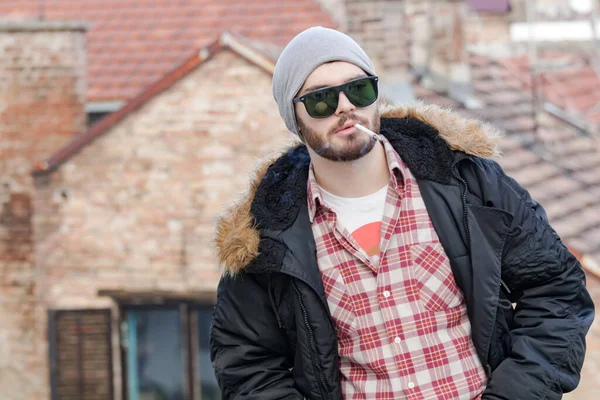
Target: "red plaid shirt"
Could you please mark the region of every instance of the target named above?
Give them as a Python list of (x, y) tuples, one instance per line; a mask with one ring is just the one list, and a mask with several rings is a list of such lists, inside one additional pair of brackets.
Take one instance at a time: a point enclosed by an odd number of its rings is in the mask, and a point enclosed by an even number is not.
[(475, 399), (484, 391), (487, 379), (471, 339), (471, 328), (463, 295), (455, 283), (449, 262), (428, 215), (415, 178), (387, 140), (383, 139), (390, 174), (390, 180), (381, 227), (379, 264), (373, 265), (366, 253), (348, 231), (337, 224), (336, 215), (326, 204), (322, 204), (321, 193), (311, 165), (308, 184), (309, 213), (317, 248), (317, 256), (328, 304), (336, 327), (339, 345), (341, 380), (344, 399)]

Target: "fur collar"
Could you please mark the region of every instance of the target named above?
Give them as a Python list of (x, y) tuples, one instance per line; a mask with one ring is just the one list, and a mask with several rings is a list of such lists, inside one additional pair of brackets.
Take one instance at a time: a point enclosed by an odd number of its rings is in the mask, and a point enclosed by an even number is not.
[[(302, 205), (306, 203), (306, 186), (310, 158), (305, 145), (294, 145), (283, 153), (266, 159), (256, 171), (247, 192), (239, 201), (230, 207), (218, 218), (215, 237), (218, 259), (226, 274), (234, 275), (242, 270), (259, 255), (260, 229), (285, 230), (294, 222)], [(418, 179), (427, 179), (445, 183), (450, 180), (452, 163), (467, 155), (485, 158), (499, 156), (498, 142), (501, 135), (498, 130), (479, 121), (462, 117), (455, 113), (437, 106), (419, 104), (410, 106), (388, 107), (382, 110), (381, 133), (386, 137)]]

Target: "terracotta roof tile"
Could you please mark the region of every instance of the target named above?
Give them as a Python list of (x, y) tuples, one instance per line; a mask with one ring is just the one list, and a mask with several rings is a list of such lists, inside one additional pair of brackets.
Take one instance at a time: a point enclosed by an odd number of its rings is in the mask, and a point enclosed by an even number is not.
[[(594, 252), (595, 250), (594, 246), (590, 242), (589, 240), (584, 239), (579, 236), (574, 236), (569, 239), (569, 245), (575, 248), (580, 252), (584, 254), (589, 254)], [(598, 241), (600, 241), (600, 230), (597, 230), (596, 236), (598, 237)], [(595, 230), (588, 230), (585, 235), (588, 235)]]
[(600, 224), (600, 206), (597, 204), (593, 205), (590, 205), (584, 208), (580, 209), (578, 213), (574, 214), (572, 218), (568, 218), (573, 227), (579, 229), (579, 233), (584, 233), (589, 230), (597, 228)]
[(508, 131), (521, 132), (526, 132), (531, 131), (534, 127), (535, 123), (531, 117), (527, 115), (519, 116), (511, 119), (507, 119), (503, 121), (498, 121), (497, 125), (501, 128)]
[[(542, 202), (542, 205), (547, 208), (546, 206), (551, 207), (554, 202), (558, 202), (561, 198), (582, 189), (583, 184), (565, 176), (552, 177), (552, 183), (550, 186), (547, 181), (541, 181), (534, 185), (530, 185), (529, 188), (534, 195), (536, 200)], [(503, 166), (504, 162), (502, 162)]]
[(557, 145), (553, 146), (553, 153), (558, 156), (577, 155), (593, 150), (591, 143), (590, 138), (586, 137), (569, 137), (569, 140), (566, 140)]
[[(525, 58), (513, 63), (485, 61), (478, 57), (473, 64), (474, 90), (476, 95), (484, 104), (484, 109), (477, 113), (505, 130), (507, 135), (501, 145), (504, 155), (500, 162), (508, 173), (529, 190), (532, 196), (544, 206), (552, 224), (567, 244), (577, 251), (588, 254), (600, 261), (600, 214), (600, 140), (588, 135), (583, 135), (576, 129), (546, 113), (538, 113), (536, 132), (530, 97), (529, 75)], [(544, 86), (547, 101), (555, 100), (557, 106), (566, 108), (565, 98), (571, 96), (570, 107), (588, 107), (600, 98), (600, 90), (594, 89), (597, 76), (584, 66), (573, 68), (556, 75), (552, 92), (549, 86)], [(582, 61), (575, 57), (567, 60), (571, 63)], [(529, 143), (531, 147), (523, 147), (521, 143)], [(561, 54), (548, 56), (558, 58)]]
[(600, 185), (600, 167), (599, 167), (589, 170), (585, 170), (581, 172), (574, 174), (574, 177), (579, 180), (589, 185)]
[(569, 130), (559, 129), (553, 129), (545, 127), (539, 127), (537, 134), (538, 138), (545, 143), (559, 142), (561, 143), (565, 142), (569, 139), (571, 139), (573, 135)]
[(425, 88), (418, 84), (415, 83), (412, 85), (415, 97), (421, 100), (431, 104), (436, 104), (445, 107), (449, 107), (453, 108), (459, 106), (459, 103), (453, 100), (446, 96), (441, 95), (432, 90)]
[(502, 140), (501, 143), (500, 147), (503, 154), (503, 159), (513, 156), (515, 149), (517, 153), (523, 149), (523, 145), (517, 141), (515, 140)]
[(580, 152), (582, 153), (574, 154), (569, 157), (557, 157), (556, 163), (562, 167), (568, 169), (572, 171), (587, 171), (600, 170), (600, 155), (596, 152)]
[(582, 213), (578, 213), (575, 215), (573, 215), (569, 218), (559, 219), (555, 219), (551, 220), (552, 226), (558, 233), (561, 236), (562, 240), (568, 243), (569, 238), (575, 236), (579, 235), (586, 227), (586, 223), (583, 217), (584, 217)]
[[(589, 64), (589, 60), (578, 54), (562, 52), (542, 52), (540, 56), (540, 64), (542, 69), (539, 73), (538, 83), (542, 95), (545, 99), (583, 119), (594, 122), (600, 122), (600, 109), (595, 109), (600, 103), (600, 76)], [(527, 56), (503, 59), (497, 62), (508, 70), (513, 78), (517, 78), (524, 87), (531, 88), (531, 77), (529, 69), (529, 61)]]
[[(542, 202), (554, 227), (567, 243), (577, 251), (600, 255), (600, 242), (595, 235), (587, 235), (600, 229), (600, 218), (597, 213), (600, 208), (600, 140), (588, 135), (583, 135), (577, 129), (557, 119), (548, 113), (540, 112), (537, 118), (537, 131), (533, 116), (529, 83), (526, 57), (507, 64), (504, 60), (483, 62), (479, 57), (474, 64), (474, 90), (477, 97), (484, 102), (484, 108), (478, 113), (506, 131), (507, 136), (502, 142), (504, 157), (500, 161), (507, 173), (528, 189), (534, 198)], [(552, 92), (545, 86), (546, 101), (556, 100), (556, 105), (566, 108), (565, 98), (571, 96), (570, 106), (587, 107), (600, 97), (598, 91), (591, 95), (587, 91), (595, 85), (590, 79), (598, 79), (583, 64), (576, 68), (571, 68), (556, 75)], [(581, 63), (581, 59), (571, 56), (569, 63)], [(550, 58), (561, 59), (561, 54), (549, 54)], [(524, 142), (529, 147), (521, 147)]]
[(504, 169), (511, 170), (515, 170), (527, 166), (538, 163), (540, 160), (539, 156), (532, 152), (527, 150), (519, 145), (516, 141), (508, 141), (514, 143), (515, 146), (512, 150), (508, 151), (503, 146), (504, 156), (502, 160), (502, 165)]
[[(224, 31), (233, 31), (254, 39), (284, 44), (300, 31), (315, 25), (336, 26), (329, 14), (322, 10), (317, 0), (190, 0), (184, 1), (144, 0), (142, 8), (140, 0), (44, 0), (44, 17), (49, 20), (72, 19), (90, 21), (93, 27), (87, 32), (88, 54), (88, 87), (87, 96), (89, 101), (118, 100), (130, 99), (145, 89), (148, 84), (157, 81), (171, 70), (175, 68), (194, 51), (214, 41)], [(39, 0), (5, 0), (0, 3), (0, 19), (24, 19), (39, 18)], [(133, 64), (137, 67), (139, 79), (128, 79), (128, 83), (113, 85), (123, 70), (128, 78)]]
[[(503, 129), (507, 135), (500, 141), (503, 156), (499, 161), (507, 173), (528, 189), (534, 199), (539, 200), (546, 210), (553, 226), (568, 245), (576, 251), (587, 254), (596, 260), (600, 259), (600, 139), (584, 133), (546, 112), (540, 112), (534, 121), (527, 67), (523, 60), (512, 65), (475, 55), (471, 60), (474, 94), (484, 105), (482, 110), (470, 111)], [(585, 93), (592, 84), (589, 71), (580, 68), (564, 72), (559, 83), (570, 82), (563, 89), (577, 98), (576, 104), (585, 105), (593, 103)], [(561, 106), (565, 95), (555, 91), (548, 93), (558, 96)], [(576, 57), (567, 61), (572, 62), (582, 62)], [(600, 109), (593, 116), (600, 120)], [(548, 56), (560, 59), (560, 54)], [(436, 96), (428, 96), (434, 101)]]
[(532, 168), (510, 170), (506, 171), (521, 184), (526, 187), (529, 187), (540, 182), (546, 181), (560, 176), (561, 172), (557, 167), (549, 163), (541, 163)]
[[(556, 200), (545, 206), (545, 209), (551, 218), (559, 218), (566, 215), (571, 214), (576, 210), (581, 209), (587, 209), (585, 208), (596, 204), (596, 198), (590, 192), (584, 191), (579, 191), (575, 193), (569, 193), (568, 195)], [(551, 185), (554, 186), (554, 180)]]
[(588, 237), (589, 241), (590, 241), (593, 243), (600, 243), (600, 226), (585, 232), (589, 235)]

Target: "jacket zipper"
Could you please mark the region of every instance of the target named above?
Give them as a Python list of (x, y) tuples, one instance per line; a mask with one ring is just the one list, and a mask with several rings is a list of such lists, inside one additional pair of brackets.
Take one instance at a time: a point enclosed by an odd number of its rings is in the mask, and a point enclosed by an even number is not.
[[(463, 207), (463, 226), (466, 232), (467, 246), (468, 251), (470, 252), (471, 246), (470, 235), (470, 231), (468, 225), (467, 202), (466, 198), (468, 189), (468, 186), (466, 180), (460, 176), (456, 170), (458, 164), (455, 164), (453, 168), (453, 174), (463, 185), (462, 199)], [(491, 379), (492, 372), (490, 364), (488, 363), (487, 358), (485, 363), (482, 362), (486, 375)], [(486, 350), (487, 353), (489, 353), (489, 346)]]
[(463, 185), (462, 199), (463, 207), (463, 226), (466, 232), (467, 248), (471, 248), (470, 239), (470, 233), (468, 225), (467, 206), (467, 201), (466, 199), (468, 187), (467, 182), (460, 176), (456, 170), (456, 163), (453, 169), (453, 174)]
[[(467, 205), (466, 194), (467, 196), (468, 187), (467, 182), (457, 173), (456, 169), (456, 163), (453, 171), (454, 176), (464, 185), (462, 196), (463, 208), (463, 224), (466, 234), (467, 242), (467, 246), (469, 250), (471, 246), (470, 241), (470, 232), (468, 226)], [(502, 286), (506, 292), (510, 295), (511, 291), (505, 282), (501, 279), (500, 281)]]
[[(309, 323), (308, 318), (308, 314), (303, 301), (302, 296), (295, 280), (293, 282), (294, 291), (295, 290), (299, 300), (301, 308), (303, 312), (304, 320), (305, 325), (309, 333), (310, 339), (310, 346), (312, 350), (311, 358), (313, 359), (313, 363), (318, 371), (318, 376), (320, 385), (321, 393), (324, 398), (331, 399), (328, 393), (323, 375), (323, 370), (318, 359), (316, 344), (312, 328)], [(323, 396), (323, 389), (325, 393), (325, 396)]]
[[(468, 185), (465, 179), (460, 176), (457, 171), (457, 163), (455, 163), (452, 169), (454, 177), (460, 181), (464, 186), (462, 194), (463, 210), (463, 225), (466, 233), (467, 245), (469, 252), (471, 248), (470, 233), (468, 226), (467, 203), (466, 197), (468, 189)], [(486, 362), (484, 366), (486, 374), (491, 378), (492, 372), (490, 364)], [(511, 291), (506, 284), (501, 278), (500, 281), (501, 285), (510, 296)], [(489, 354), (489, 346), (487, 350)]]

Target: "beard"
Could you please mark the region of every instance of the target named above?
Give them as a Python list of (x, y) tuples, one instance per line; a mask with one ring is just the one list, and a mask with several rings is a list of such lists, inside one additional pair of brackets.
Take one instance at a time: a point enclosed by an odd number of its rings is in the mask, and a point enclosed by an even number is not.
[(310, 129), (299, 120), (297, 122), (305, 142), (313, 150), (320, 156), (331, 161), (345, 162), (349, 162), (357, 160), (369, 153), (374, 147), (377, 142), (375, 137), (359, 131), (355, 132), (348, 136), (340, 138), (335, 138), (335, 132), (338, 130), (349, 120), (355, 121), (366, 127), (377, 134), (380, 134), (380, 118), (376, 109), (373, 116), (373, 123), (369, 125), (368, 120), (361, 118), (354, 114), (343, 114), (336, 125), (326, 134)]

